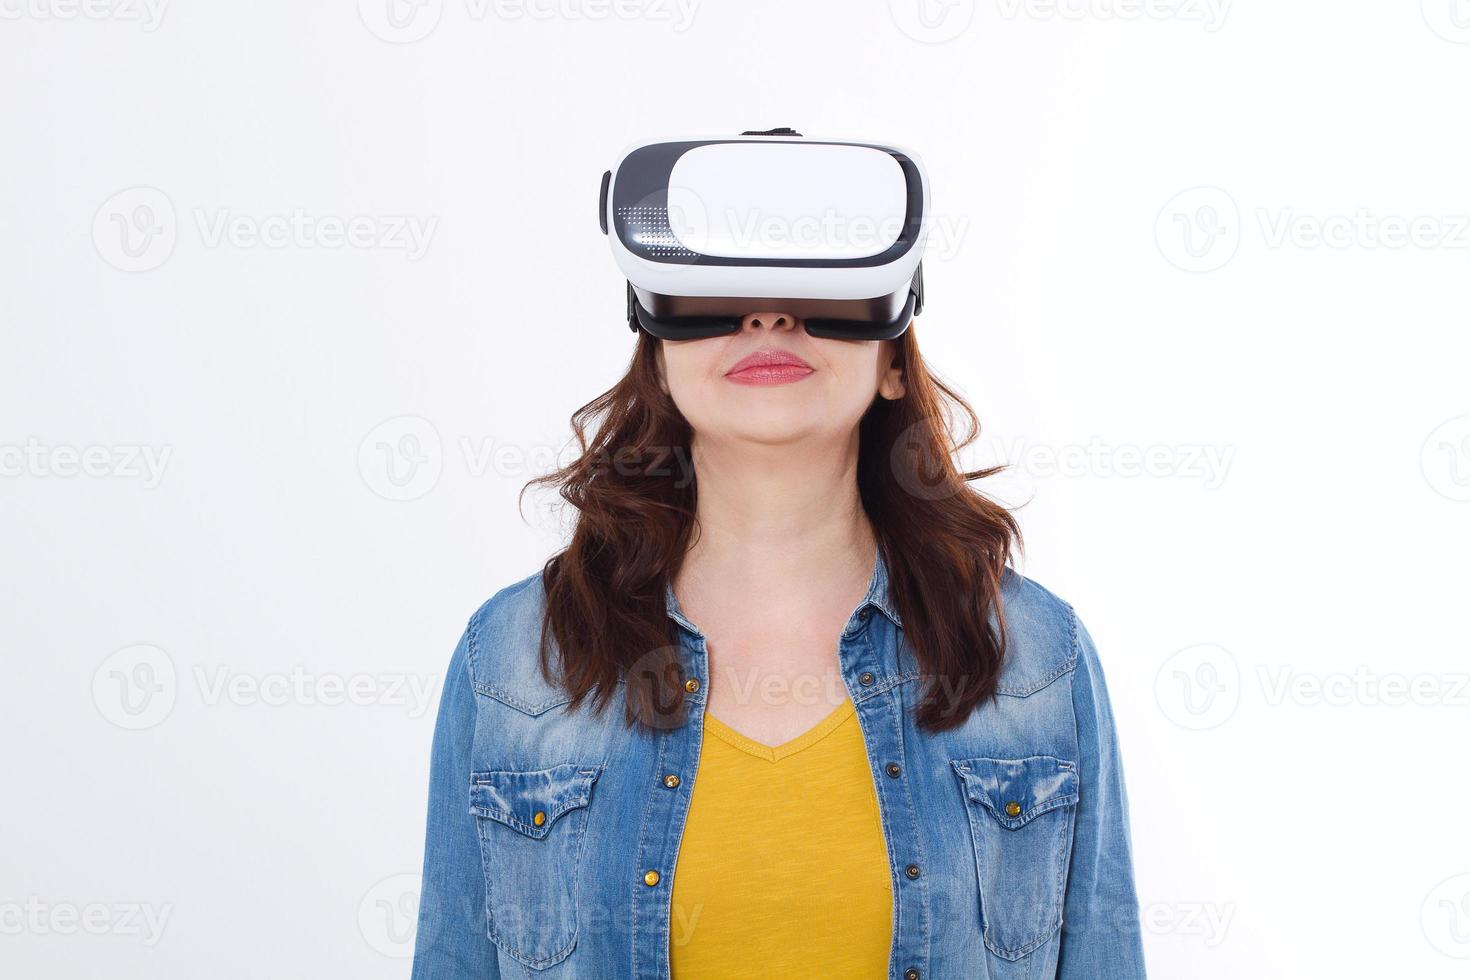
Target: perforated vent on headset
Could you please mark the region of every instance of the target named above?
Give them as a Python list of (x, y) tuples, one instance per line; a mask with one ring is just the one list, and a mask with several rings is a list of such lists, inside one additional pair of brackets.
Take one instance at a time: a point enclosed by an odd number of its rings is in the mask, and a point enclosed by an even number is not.
[(650, 206), (626, 206), (615, 209), (617, 214), (631, 231), (632, 242), (650, 255), (695, 258), (696, 254), (683, 245), (672, 229), (667, 208)]

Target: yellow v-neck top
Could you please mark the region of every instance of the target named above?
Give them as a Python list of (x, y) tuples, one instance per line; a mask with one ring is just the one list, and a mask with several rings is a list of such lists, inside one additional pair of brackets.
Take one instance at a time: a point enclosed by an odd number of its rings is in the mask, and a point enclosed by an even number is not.
[(749, 739), (706, 712), (701, 754), (687, 820), (677, 856), (671, 896), (670, 951), (673, 980), (794, 977), (863, 978), (887, 976), (891, 938), (891, 878), (872, 774), (854, 704), (848, 697), (813, 728), (775, 747)]

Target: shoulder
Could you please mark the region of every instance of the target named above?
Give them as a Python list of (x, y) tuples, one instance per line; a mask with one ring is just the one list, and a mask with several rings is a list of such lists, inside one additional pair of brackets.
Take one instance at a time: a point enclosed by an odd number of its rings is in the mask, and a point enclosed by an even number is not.
[(1000, 603), (1006, 631), (1006, 654), (997, 690), (998, 694), (1024, 697), (1041, 689), (1076, 669), (1085, 633), (1073, 606), (1035, 581), (1007, 567), (1002, 581)]
[(493, 644), (509, 635), (520, 635), (534, 619), (534, 627), (539, 631), (545, 596), (540, 570), (504, 586), (483, 602), (470, 617), (465, 629), (471, 670), (475, 668), (479, 653), (487, 643)]
[(538, 714), (566, 700), (566, 696), (543, 679), (539, 664), (541, 636), (545, 606), (545, 591), (540, 569), (501, 588), (481, 604), (469, 618), (461, 644), (463, 662), (476, 693), (491, 697), (528, 713)]

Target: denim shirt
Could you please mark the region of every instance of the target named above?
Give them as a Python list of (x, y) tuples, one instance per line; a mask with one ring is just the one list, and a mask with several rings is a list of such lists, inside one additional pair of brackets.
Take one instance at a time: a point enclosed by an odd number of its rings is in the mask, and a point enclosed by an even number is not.
[[(887, 569), (879, 552), (867, 591), (839, 636), (840, 671), (864, 736), (887, 848), (893, 900), (889, 979), (1130, 980), (1144, 976), (1123, 774), (1105, 683), (1092, 640), (1068, 604), (1015, 571), (1006, 571), (1001, 596), (1009, 641), (996, 698), (978, 707), (962, 726), (938, 734), (921, 731), (910, 715), (924, 683), (889, 594)], [(706, 636), (684, 616), (670, 586), (666, 594), (689, 704), (683, 725), (651, 731), (623, 724), (623, 684), (604, 713), (568, 709), (569, 695), (542, 679), (536, 653), (545, 598), (539, 571), (495, 594), (474, 614), (452, 658), (439, 708), (432, 749), (426, 845), (412, 980), (529, 977), (552, 980), (670, 979), (671, 893), (681, 838), (697, 776), (709, 673)]]

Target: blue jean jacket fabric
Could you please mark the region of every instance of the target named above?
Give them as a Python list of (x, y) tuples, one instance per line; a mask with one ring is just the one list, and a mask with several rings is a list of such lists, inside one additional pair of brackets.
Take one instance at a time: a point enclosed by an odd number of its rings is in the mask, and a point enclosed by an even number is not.
[[(1093, 641), (1069, 604), (1011, 570), (1001, 588), (1009, 644), (996, 699), (981, 705), (961, 727), (937, 734), (920, 731), (910, 716), (924, 684), (888, 592), (888, 573), (880, 552), (866, 594), (838, 640), (841, 675), (854, 703), (869, 757), (890, 863), (893, 911), (889, 980), (1045, 980), (1133, 980), (1144, 977), (1124, 778), (1107, 691)], [(624, 725), (620, 694), (604, 713), (567, 710), (568, 695), (542, 679), (536, 654), (545, 596), (538, 572), (499, 591), (474, 614), (450, 661), (433, 739), (423, 877), (412, 980), (670, 978), (670, 889), (699, 761), (708, 673), (707, 640), (683, 614), (670, 587), (666, 597), (685, 677), (699, 681), (683, 724), (650, 731)]]

